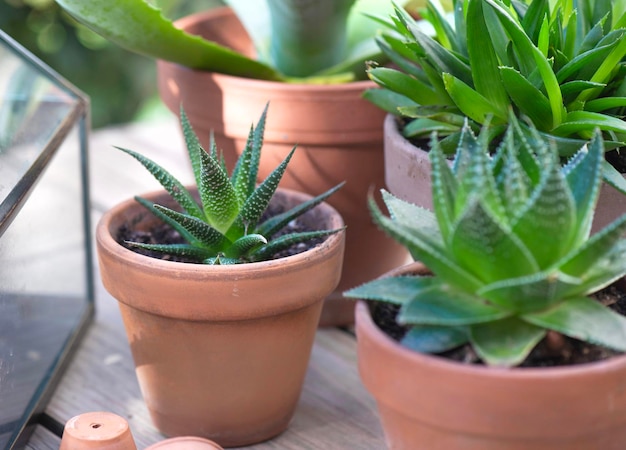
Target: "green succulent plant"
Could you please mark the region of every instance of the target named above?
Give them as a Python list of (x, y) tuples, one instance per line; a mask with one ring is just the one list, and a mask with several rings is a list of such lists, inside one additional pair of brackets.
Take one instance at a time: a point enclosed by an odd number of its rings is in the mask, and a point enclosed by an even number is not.
[(181, 123), (200, 199), (199, 203), (185, 186), (157, 163), (131, 150), (119, 148), (140, 162), (160, 183), (182, 209), (182, 213), (139, 197), (135, 199), (156, 216), (179, 232), (187, 244), (148, 244), (133, 242), (127, 244), (140, 248), (183, 257), (208, 264), (233, 264), (266, 260), (295, 244), (325, 237), (340, 231), (342, 229), (293, 232), (273, 237), (288, 224), (323, 201), (342, 186), (337, 186), (320, 195), (279, 214), (261, 221), (294, 152), (295, 147), (280, 165), (257, 187), (257, 179), (267, 108), (256, 126), (251, 128), (245, 147), (230, 176), (219, 156), (214, 141), (209, 153), (202, 148), (183, 110), (181, 108)]
[(379, 279), (350, 290), (345, 296), (400, 304), (397, 322), (411, 327), (401, 343), (420, 352), (437, 353), (469, 343), (481, 359), (490, 365), (511, 366), (520, 364), (549, 330), (621, 351), (626, 351), (626, 318), (588, 296), (626, 274), (626, 240), (621, 237), (626, 230), (626, 214), (590, 238), (590, 228), (600, 188), (604, 144), (599, 132), (563, 165), (554, 145), (547, 145), (532, 126), (530, 137), (513, 116), (497, 152), (489, 156), (489, 139), (486, 128), (477, 138), (468, 125), (463, 126), (454, 161), (451, 167), (437, 139), (433, 139), (431, 152), (433, 212), (403, 201), (384, 191), (382, 196), (391, 216), (383, 215), (372, 198), (370, 204), (374, 220), (390, 235), (405, 246), (433, 272), (434, 276), (403, 276)]
[(69, 14), (102, 36), (132, 51), (152, 57), (177, 63), (192, 68), (250, 78), (297, 82), (342, 82), (365, 78), (365, 60), (384, 60), (374, 40), (378, 27), (377, 23), (365, 16), (364, 12), (383, 13), (392, 9), (388, 1), (374, 0), (231, 0), (225, 1), (236, 13), (253, 41), (258, 57), (253, 59), (210, 41), (186, 33), (178, 29), (155, 8), (144, 0), (56, 0)]
[[(626, 2), (622, 0), (534, 0), (527, 2), (516, 0), (455, 0), (451, 21), (435, 0), (429, 0), (424, 16), (432, 28), (431, 34), (397, 5), (391, 20), (381, 20), (389, 29), (378, 40), (380, 48), (395, 63), (395, 67), (372, 67), (368, 72), (371, 79), (382, 87), (366, 93), (369, 99), (382, 108), (408, 120), (402, 131), (407, 138), (427, 138), (432, 131), (437, 131), (447, 151), (453, 151), (466, 116), (476, 132), (488, 119), (494, 135), (502, 133), (508, 121), (510, 107), (519, 116), (529, 117), (539, 132), (557, 142), (562, 156), (572, 155), (597, 127), (603, 131), (606, 150), (624, 146), (626, 141), (626, 124), (623, 120), (626, 103)], [(626, 185), (612, 172), (606, 179), (624, 192)]]

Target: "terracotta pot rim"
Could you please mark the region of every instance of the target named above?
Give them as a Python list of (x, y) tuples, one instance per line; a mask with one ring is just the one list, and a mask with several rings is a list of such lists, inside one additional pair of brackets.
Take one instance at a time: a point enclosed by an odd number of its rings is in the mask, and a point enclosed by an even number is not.
[[(157, 64), (168, 65), (175, 67), (181, 71), (188, 71), (206, 75), (227, 81), (231, 84), (239, 84), (252, 85), (251, 89), (261, 90), (266, 89), (275, 89), (275, 85), (283, 85), (285, 91), (302, 91), (303, 86), (309, 87), (312, 92), (357, 91), (361, 91), (370, 87), (377, 87), (376, 83), (368, 79), (353, 81), (345, 83), (323, 84), (293, 83), (240, 77), (213, 72), (194, 69), (164, 60), (157, 60)], [(234, 14), (229, 6), (223, 6), (204, 11), (197, 12), (178, 19), (173, 23), (176, 27), (184, 30), (198, 23), (216, 19)]]
[[(323, 242), (312, 248), (298, 254), (272, 260), (231, 265), (219, 266), (196, 263), (189, 263), (163, 260), (135, 252), (119, 244), (112, 236), (110, 230), (113, 220), (129, 208), (139, 205), (133, 197), (116, 205), (104, 213), (97, 225), (96, 232), (96, 238), (99, 245), (104, 249), (126, 264), (148, 268), (154, 272), (171, 273), (174, 268), (182, 279), (187, 275), (205, 274), (207, 279), (213, 278), (236, 277), (240, 274), (246, 274), (248, 278), (255, 278), (254, 274), (262, 276), (273, 268), (280, 270), (283, 265), (288, 263), (292, 266), (309, 265), (312, 260), (325, 258), (326, 250), (337, 246), (337, 242), (342, 239), (345, 230), (329, 236)], [(343, 227), (343, 221), (337, 211), (325, 202), (316, 207), (321, 208), (331, 214), (335, 214), (341, 220), (337, 228)], [(139, 195), (144, 198), (150, 198), (164, 194), (165, 190), (157, 190)], [(290, 189), (278, 188), (277, 192), (289, 195), (296, 195), (309, 196)]]
[[(626, 366), (626, 354), (616, 356), (605, 360), (568, 366), (544, 367), (522, 367), (504, 368), (465, 364), (432, 355), (416, 352), (401, 346), (399, 343), (382, 331), (373, 321), (366, 301), (358, 300), (355, 313), (357, 332), (357, 339), (359, 331), (366, 333), (383, 348), (401, 358), (410, 360), (414, 363), (440, 370), (452, 371), (469, 376), (491, 377), (499, 379), (506, 378), (514, 380), (519, 379), (535, 378), (540, 379), (587, 376), (591, 373), (596, 373), (600, 375), (607, 372), (623, 370)], [(413, 262), (390, 272), (385, 276), (395, 276), (404, 273), (428, 269), (420, 262)]]

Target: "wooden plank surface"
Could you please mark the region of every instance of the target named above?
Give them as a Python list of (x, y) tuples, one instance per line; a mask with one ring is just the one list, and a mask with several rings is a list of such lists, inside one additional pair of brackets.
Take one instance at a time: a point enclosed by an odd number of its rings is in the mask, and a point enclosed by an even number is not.
[[(275, 439), (247, 448), (260, 450), (279, 449), (377, 449), (384, 449), (385, 445), (374, 402), (361, 384), (356, 367), (356, 341), (350, 333), (336, 329), (324, 329), (318, 331), (301, 399), (292, 422), (287, 431)], [(50, 417), (62, 424), (75, 415), (90, 411), (107, 410), (128, 419), (139, 450), (164, 438), (152, 425), (135, 377), (133, 363), (116, 302), (103, 288), (96, 273), (96, 318), (56, 391), (46, 411)], [(176, 120), (172, 118), (152, 125), (134, 125), (100, 131), (92, 135), (90, 152), (92, 215), (95, 224), (104, 210), (135, 194), (158, 189), (158, 185), (144, 169), (127, 155), (113, 149), (113, 145), (127, 147), (154, 159), (186, 182), (192, 179)], [(59, 438), (39, 426), (30, 440), (29, 448), (36, 449), (58, 448)]]

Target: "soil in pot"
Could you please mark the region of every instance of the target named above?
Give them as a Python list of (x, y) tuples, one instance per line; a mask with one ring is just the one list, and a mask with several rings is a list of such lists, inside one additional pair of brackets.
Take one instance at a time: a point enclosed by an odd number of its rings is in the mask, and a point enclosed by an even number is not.
[[(549, 332), (547, 336), (535, 347), (528, 357), (519, 367), (547, 367), (564, 366), (594, 362), (608, 359), (621, 353), (608, 348), (571, 338), (555, 332)], [(378, 326), (382, 330), (396, 341), (400, 341), (409, 328), (396, 323), (396, 317), (401, 306), (383, 302), (371, 302), (369, 305), (373, 320)], [(620, 314), (626, 315), (626, 292), (621, 285), (613, 284), (591, 296)], [(484, 365), (469, 345), (465, 345), (437, 355), (450, 360), (470, 364)]]

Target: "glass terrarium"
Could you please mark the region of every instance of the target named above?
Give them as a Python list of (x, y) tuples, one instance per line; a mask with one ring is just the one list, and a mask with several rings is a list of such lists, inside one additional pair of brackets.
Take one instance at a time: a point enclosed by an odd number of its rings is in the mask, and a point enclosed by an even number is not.
[(85, 96), (23, 49), (0, 30), (0, 449), (21, 447), (38, 420), (67, 361), (93, 314), (93, 286), (87, 182), (87, 141), (89, 125), (89, 103)]

